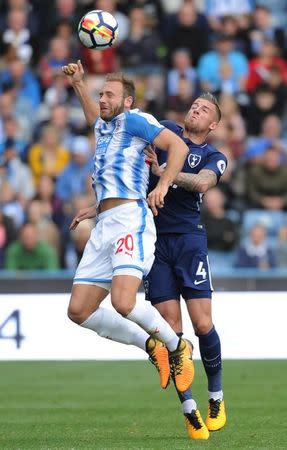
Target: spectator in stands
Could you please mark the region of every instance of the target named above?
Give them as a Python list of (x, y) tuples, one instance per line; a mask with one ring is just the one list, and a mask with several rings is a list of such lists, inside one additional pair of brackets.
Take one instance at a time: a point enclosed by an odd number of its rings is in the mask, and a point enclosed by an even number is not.
[[(3, 3), (3, 14), (4, 15), (0, 14), (0, 19), (1, 29), (5, 29), (7, 26), (8, 16), (11, 10), (24, 10), (27, 15), (27, 27), (30, 31), (34, 38), (38, 32), (39, 34), (39, 19), (38, 14), (40, 7), (36, 12), (35, 4), (35, 0), (9, 0), (5, 0), (1, 2), (1, 6)], [(45, 2), (50, 0), (41, 0), (41, 7)], [(41, 22), (41, 32), (42, 30), (42, 24)]]
[(247, 33), (244, 28), (244, 32), (241, 27), (242, 21), (237, 17), (232, 15), (232, 16), (227, 15), (222, 18), (220, 22), (220, 27), (221, 33), (229, 36), (233, 39), (234, 43), (234, 49), (244, 53), (248, 57), (248, 42)]
[(19, 157), (17, 150), (14, 146), (14, 142), (8, 140), (1, 158), (2, 169), (5, 170), (5, 179), (7, 180), (14, 191), (17, 198), (24, 206), (35, 194), (35, 190), (33, 181), (33, 177), (30, 168), (24, 163), (23, 163)]
[(266, 84), (271, 90), (274, 94), (276, 98), (276, 111), (279, 116), (283, 116), (285, 112), (286, 108), (287, 92), (287, 80), (284, 80), (282, 72), (277, 65), (270, 68), (268, 80), (266, 80)]
[(12, 116), (17, 122), (18, 127), (17, 131), (17, 135), (18, 139), (24, 142), (28, 145), (32, 135), (34, 124), (34, 117), (31, 118), (32, 108), (28, 101), (16, 97), (15, 90), (11, 89), (7, 90), (0, 95), (0, 127), (2, 138), (1, 140), (4, 145), (4, 139), (5, 127), (4, 122)]
[(238, 236), (237, 228), (238, 229), (237, 224), (227, 217), (224, 206), (225, 204), (225, 197), (218, 187), (215, 187), (206, 192), (203, 202), (203, 208), (202, 215), (203, 223), (205, 224), (207, 233), (208, 245), (209, 250), (227, 251), (232, 250), (237, 242)]
[(244, 160), (252, 160), (256, 161), (261, 159), (261, 157), (270, 146), (274, 145), (279, 148), (286, 152), (287, 150), (287, 140), (282, 137), (282, 126), (281, 121), (279, 116), (272, 114), (268, 114), (262, 122), (259, 136), (255, 136), (248, 140), (247, 148), (243, 156)]
[(12, 8), (8, 13), (7, 27), (4, 31), (1, 37), (1, 44), (11, 44), (15, 48), (17, 57), (18, 57), (25, 63), (29, 63), (32, 59), (33, 55), (36, 45), (36, 40), (33, 41), (33, 38), (27, 24), (28, 17), (26, 9), (22, 8)]
[(266, 228), (263, 224), (259, 223), (253, 226), (250, 231), (249, 236), (245, 238), (245, 239), (238, 249), (236, 257), (235, 267), (248, 268), (256, 268), (261, 270), (265, 270), (276, 266), (276, 260), (275, 253), (272, 247), (268, 244)]
[(193, 95), (195, 95), (195, 90), (197, 77), (196, 70), (192, 67), (192, 63), (191, 59), (190, 54), (186, 48), (176, 49), (171, 55), (172, 61), (172, 66), (167, 75), (167, 96), (174, 96), (178, 95), (179, 89), (179, 84), (181, 79), (185, 79), (194, 87), (193, 91)]
[(3, 90), (14, 89), (14, 95), (15, 99), (18, 103), (21, 101), (25, 101), (29, 105), (30, 111), (29, 118), (33, 117), (32, 111), (35, 112), (35, 110), (39, 105), (41, 100), (40, 93), (40, 87), (38, 82), (35, 76), (29, 68), (25, 66), (25, 65), (20, 58), (16, 58), (8, 62), (7, 67), (3, 69), (0, 73), (0, 92), (3, 92)]
[(12, 187), (6, 178), (2, 171), (3, 167), (0, 166), (0, 206), (4, 214), (12, 219), (15, 226), (18, 230), (24, 222), (25, 218), (25, 212), (24, 205), (22, 205), (21, 201), (17, 199), (17, 194)]
[(39, 180), (36, 194), (34, 199), (40, 201), (47, 216), (51, 217), (54, 222), (60, 229), (65, 220), (61, 202), (55, 195), (55, 183), (51, 176), (46, 175), (42, 175)]
[(60, 22), (59, 21), (65, 20), (69, 22), (74, 29), (76, 28), (80, 19), (80, 16), (77, 11), (77, 1), (75, 0), (56, 0), (53, 2), (55, 5), (53, 12), (53, 17), (52, 28), (54, 31), (56, 25)]
[(259, 3), (255, 8), (253, 15), (253, 26), (249, 34), (251, 50), (253, 54), (258, 54), (263, 46), (266, 39), (274, 42), (280, 51), (281, 49), (281, 54), (284, 55), (285, 44), (286, 46), (285, 40), (284, 29), (276, 27), (273, 23), (273, 18), (271, 12), (269, 8)]
[(59, 134), (60, 138), (60, 141), (67, 150), (70, 150), (74, 136), (74, 132), (70, 116), (70, 109), (68, 105), (60, 104), (56, 104), (50, 107), (49, 111), (49, 115), (44, 121), (40, 122), (38, 126), (35, 130), (34, 140), (37, 141), (41, 134), (42, 129), (46, 126), (49, 125), (55, 128)]
[(2, 140), (0, 137), (0, 155), (5, 151), (3, 150), (7, 147), (8, 143), (12, 143), (14, 148), (21, 159), (24, 159), (24, 157), (27, 145), (27, 142), (20, 138), (19, 137), (19, 133), (20, 129), (19, 128), (18, 122), (12, 115), (7, 117), (3, 117), (3, 131)]
[(28, 162), (33, 174), (35, 183), (37, 184), (41, 175), (46, 174), (56, 179), (68, 163), (70, 158), (69, 151), (61, 145), (59, 133), (56, 128), (48, 125), (42, 129), (40, 140), (31, 147), (28, 154)]
[(234, 40), (230, 35), (218, 34), (215, 38), (214, 49), (206, 53), (200, 58), (198, 66), (198, 73), (201, 89), (205, 91), (210, 91), (214, 93), (227, 93), (231, 95), (236, 95), (245, 90), (248, 73), (248, 62), (246, 56), (241, 52), (234, 50)]
[(157, 108), (161, 107), (163, 103), (163, 93), (164, 85), (163, 68), (161, 63), (160, 52), (161, 43), (159, 33), (155, 30), (150, 29), (146, 25), (146, 17), (144, 8), (135, 6), (131, 8), (129, 15), (130, 21), (130, 27), (129, 36), (118, 46), (118, 53), (121, 65), (129, 75), (143, 79), (145, 84), (145, 97), (148, 102), (148, 109), (155, 113)]
[(29, 223), (24, 224), (19, 233), (19, 238), (7, 248), (4, 265), (6, 269), (11, 270), (55, 270), (59, 268), (57, 256), (54, 250), (47, 242), (41, 241), (38, 238), (38, 232), (35, 224)]
[(87, 178), (92, 176), (93, 167), (92, 150), (88, 138), (84, 136), (78, 136), (74, 138), (71, 150), (72, 158), (70, 162), (59, 176), (56, 185), (56, 196), (63, 202), (71, 201), (73, 196), (86, 194), (87, 187)]
[(278, 266), (281, 267), (287, 268), (287, 224), (285, 224), (279, 229), (278, 234), (278, 242), (276, 254), (277, 254)]
[(59, 230), (55, 224), (52, 219), (52, 208), (44, 201), (35, 199), (30, 202), (27, 208), (27, 221), (35, 225), (38, 233), (38, 240), (46, 242), (53, 248), (59, 258), (61, 253), (60, 238), (60, 234)]
[(65, 40), (70, 51), (70, 57), (72, 60), (76, 60), (80, 58), (81, 50), (83, 48), (78, 37), (77, 33), (75, 33), (75, 27), (71, 23), (69, 19), (64, 18), (59, 20), (57, 24), (55, 29), (54, 36)]
[(176, 49), (185, 48), (189, 51), (190, 56), (195, 66), (198, 64), (199, 58), (208, 50), (208, 38), (209, 28), (205, 16), (199, 13), (196, 8), (194, 1), (183, 1), (179, 9), (178, 13), (166, 22), (165, 39), (167, 49), (169, 53), (169, 56), (173, 54)]
[(247, 128), (248, 130), (248, 134), (252, 136), (256, 136), (259, 134), (262, 122), (269, 114), (278, 115), (279, 111), (277, 101), (276, 94), (269, 86), (265, 84), (261, 84), (255, 91), (251, 98), (250, 105), (246, 109), (246, 115), (248, 124)]
[(219, 100), (222, 116), (222, 118), (226, 125), (229, 131), (228, 138), (225, 142), (232, 150), (233, 155), (236, 159), (241, 155), (244, 149), (246, 137), (246, 127), (238, 105), (234, 97), (228, 93), (224, 93), (220, 95)]
[(0, 269), (3, 269), (6, 248), (16, 239), (17, 235), (16, 228), (12, 219), (4, 214), (1, 208), (0, 209)]
[(252, 93), (261, 83), (265, 82), (269, 79), (270, 75), (270, 71), (273, 67), (277, 67), (281, 74), (284, 83), (287, 83), (287, 63), (283, 58), (279, 56), (279, 50), (273, 41), (268, 40), (264, 40), (260, 48), (258, 55), (249, 61), (249, 74), (247, 82), (247, 88), (248, 92)]
[(160, 64), (159, 51), (161, 43), (157, 32), (146, 27), (146, 17), (144, 9), (140, 7), (132, 7), (129, 14), (130, 24), (129, 36), (119, 45), (118, 50), (122, 66), (124, 70), (134, 75), (147, 76), (156, 73), (161, 73), (162, 71)]
[[(62, 66), (67, 65), (70, 51), (67, 40), (57, 36), (52, 38), (49, 44), (48, 52), (42, 57), (39, 63), (39, 74), (41, 82), (42, 88), (46, 89), (52, 85), (54, 78), (55, 74), (61, 71)], [(68, 84), (66, 81), (66, 85)]]
[(247, 194), (248, 206), (252, 208), (264, 208), (272, 210), (286, 210), (287, 206), (287, 169), (286, 158), (279, 149), (274, 146), (270, 146), (262, 156), (261, 162), (250, 166), (247, 170), (247, 177), (248, 181), (247, 188)]

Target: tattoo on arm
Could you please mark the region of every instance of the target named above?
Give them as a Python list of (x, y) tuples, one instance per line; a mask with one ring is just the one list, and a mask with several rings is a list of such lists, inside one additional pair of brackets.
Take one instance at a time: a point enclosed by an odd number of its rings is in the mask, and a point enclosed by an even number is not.
[(212, 187), (216, 186), (217, 182), (217, 177), (215, 173), (211, 170), (207, 169), (203, 169), (197, 174), (195, 174), (180, 172), (174, 181), (174, 184), (188, 191), (193, 192), (205, 192)]

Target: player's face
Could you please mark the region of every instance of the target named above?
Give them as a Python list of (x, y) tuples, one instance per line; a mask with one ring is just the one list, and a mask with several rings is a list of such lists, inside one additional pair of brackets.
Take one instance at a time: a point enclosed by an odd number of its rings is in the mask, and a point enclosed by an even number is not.
[(99, 105), (100, 107), (100, 115), (103, 120), (110, 121), (116, 116), (122, 113), (127, 107), (126, 103), (127, 98), (124, 98), (123, 86), (121, 82), (115, 81), (110, 81), (105, 83), (103, 89), (100, 93)]
[(199, 133), (207, 133), (216, 127), (218, 123), (216, 109), (215, 105), (207, 100), (198, 98), (193, 103), (185, 118), (185, 128), (188, 132)]

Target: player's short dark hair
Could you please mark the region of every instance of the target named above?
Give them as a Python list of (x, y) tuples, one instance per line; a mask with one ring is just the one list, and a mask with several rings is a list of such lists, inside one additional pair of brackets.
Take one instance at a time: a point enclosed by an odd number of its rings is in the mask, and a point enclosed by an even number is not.
[(208, 92), (204, 92), (197, 97), (200, 98), (201, 98), (206, 100), (215, 105), (218, 122), (221, 120), (221, 112), (219, 104), (217, 99), (212, 93)]
[(106, 79), (107, 82), (113, 81), (117, 81), (121, 83), (123, 86), (123, 90), (124, 98), (131, 96), (133, 99), (132, 107), (134, 104), (136, 99), (135, 86), (134, 81), (126, 77), (123, 73), (119, 72), (113, 72), (115, 73), (111, 73), (107, 74)]

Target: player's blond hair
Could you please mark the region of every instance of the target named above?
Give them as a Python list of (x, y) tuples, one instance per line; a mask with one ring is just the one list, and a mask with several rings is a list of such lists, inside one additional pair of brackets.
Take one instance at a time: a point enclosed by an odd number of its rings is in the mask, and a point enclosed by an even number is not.
[(215, 105), (218, 122), (221, 120), (221, 112), (218, 100), (217, 99), (214, 95), (209, 92), (205, 92), (201, 94), (200, 94), (198, 98), (202, 98), (202, 99), (206, 100)]
[(116, 81), (120, 82), (123, 86), (123, 92), (124, 98), (131, 96), (133, 99), (132, 105), (130, 106), (133, 106), (136, 100), (135, 85), (133, 81), (125, 76), (123, 73), (119, 72), (113, 72), (115, 73), (111, 73), (107, 74), (106, 79), (107, 82), (111, 82)]

